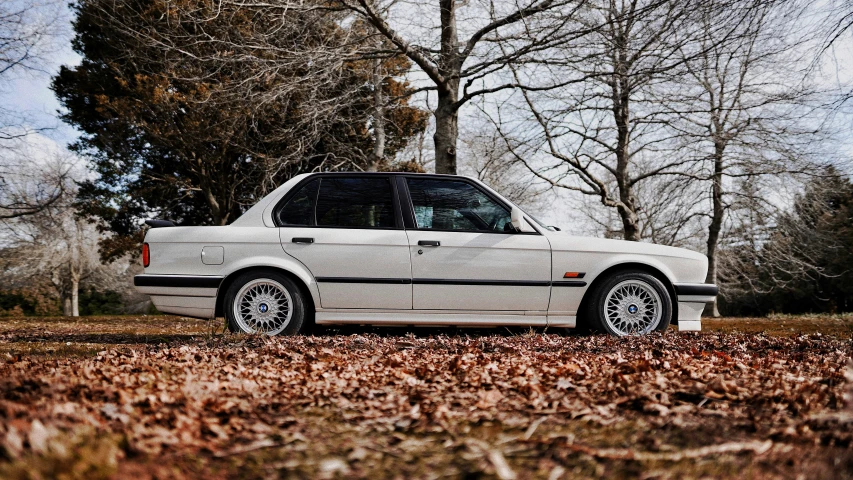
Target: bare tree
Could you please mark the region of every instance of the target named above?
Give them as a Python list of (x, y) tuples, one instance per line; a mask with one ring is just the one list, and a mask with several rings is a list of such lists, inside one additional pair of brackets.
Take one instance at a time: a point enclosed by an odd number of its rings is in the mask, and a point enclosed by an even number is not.
[(65, 316), (79, 316), (79, 294), (82, 282), (90, 281), (101, 271), (102, 267), (98, 253), (98, 243), (99, 235), (95, 226), (76, 216), (74, 210), (69, 208), (61, 208), (33, 219), (36, 227), (36, 233), (32, 239), (28, 253), (34, 263), (33, 273), (48, 277), (60, 294)]
[[(0, 3), (0, 91), (7, 89), (12, 79), (22, 74), (41, 74), (45, 72), (47, 59), (56, 47), (55, 39), (64, 33), (63, 22), (66, 18), (63, 2), (48, 0), (46, 1), (20, 2), (9, 1)], [(39, 181), (35, 182), (27, 160), (22, 160), (22, 152), (27, 148), (25, 140), (40, 129), (31, 125), (26, 112), (16, 111), (0, 104), (0, 219), (33, 214), (52, 204), (60, 198), (63, 193), (67, 172), (53, 171), (46, 176), (39, 176)]]
[[(528, 81), (521, 84), (507, 75), (509, 65), (536, 62), (547, 64), (551, 47), (567, 44), (592, 29), (576, 18), (584, 5), (584, 0), (529, 0), (520, 5), (509, 2), (478, 2), (462, 3), (450, 0), (440, 0), (437, 9), (399, 1), (337, 0), (330, 2), (218, 0), (193, 4), (170, 2), (169, 11), (183, 22), (193, 24), (184, 37), (160, 34), (161, 28), (142, 29), (128, 21), (127, 33), (169, 52), (234, 70), (240, 77), (239, 85), (260, 84), (284, 68), (309, 72), (304, 79), (317, 85), (319, 93), (339, 75), (341, 65), (357, 60), (371, 60), (376, 66), (378, 59), (403, 55), (418, 66), (428, 79), (429, 86), (401, 93), (406, 96), (425, 91), (436, 92), (438, 101), (434, 111), (436, 172), (455, 173), (459, 109), (473, 98), (515, 88), (537, 90), (552, 88), (561, 83)], [(306, 42), (296, 45), (278, 40), (291, 34), (290, 29), (313, 25), (323, 16), (336, 17), (333, 21), (342, 26), (353, 21), (369, 23), (370, 29), (348, 29), (345, 36), (329, 35), (317, 43)], [(224, 35), (213, 30), (222, 17), (241, 11), (257, 12), (258, 17), (270, 19), (271, 28), (253, 30), (252, 35)], [(371, 157), (382, 152), (382, 91), (375, 90), (373, 127), (378, 134)], [(319, 101), (313, 118), (327, 118), (339, 115), (334, 102)], [(278, 88), (266, 94), (268, 99), (284, 97), (288, 91)], [(306, 21), (286, 24), (280, 20), (301, 14)], [(407, 32), (394, 27), (407, 23)], [(375, 71), (377, 82), (383, 74)], [(352, 97), (344, 92), (338, 98)]]
[(74, 163), (69, 156), (60, 151), (48, 140), (36, 134), (27, 134), (3, 143), (0, 149), (0, 222), (4, 222), (20, 217), (37, 213), (63, 200), (73, 184)]
[[(686, 46), (681, 53), (685, 59), (686, 74), (675, 79), (674, 88), (660, 103), (674, 108), (675, 123), (682, 133), (680, 151), (688, 158), (698, 158), (703, 164), (702, 171), (690, 178), (709, 182), (707, 206), (703, 213), (708, 218), (706, 249), (709, 265), (706, 283), (717, 283), (718, 251), (727, 211), (746, 193), (738, 179), (768, 175), (776, 176), (807, 173), (815, 170), (814, 154), (820, 140), (826, 140), (826, 128), (814, 114), (818, 109), (818, 91), (809, 80), (797, 72), (797, 66), (808, 65), (808, 60), (803, 57), (808, 38), (798, 31), (798, 14), (802, 9), (801, 2), (771, 1), (755, 5), (740, 15), (731, 16), (731, 11), (713, 2), (707, 2), (699, 8), (700, 16), (698, 23), (703, 33), (696, 45)], [(715, 26), (729, 22), (733, 25), (730, 35), (722, 42), (715, 38)], [(712, 304), (708, 313), (718, 316), (717, 306)]]
[[(113, 265), (101, 265), (98, 253), (98, 242), (101, 236), (96, 227), (78, 216), (73, 204), (76, 188), (74, 180), (75, 160), (68, 155), (57, 154), (30, 163), (31, 168), (18, 171), (6, 178), (15, 178), (16, 197), (21, 204), (41, 206), (25, 215), (6, 216), (0, 224), (0, 242), (3, 246), (0, 262), (3, 266), (3, 283), (33, 284), (45, 278), (54, 288), (62, 303), (65, 314), (71, 316), (79, 316), (79, 293), (82, 285), (102, 281), (114, 289), (116, 274), (127, 269), (127, 262), (117, 262)], [(51, 185), (58, 181), (55, 172), (62, 172), (62, 186), (50, 203), (41, 205), (42, 193), (37, 185), (42, 184)]]
[[(65, 5), (61, 1), (51, 0), (36, 0), (34, 1), (8, 1), (0, 3), (0, 90), (4, 89), (15, 76), (27, 73), (41, 74), (46, 73), (47, 60), (57, 47), (56, 40), (65, 33), (64, 21), (68, 18), (64, 11)], [(17, 139), (29, 134), (31, 129), (27, 125), (23, 112), (17, 112), (0, 105), (0, 150), (4, 142)]]
[[(561, 82), (546, 84), (534, 82), (521, 83), (505, 75), (512, 64), (545, 61), (551, 47), (566, 44), (588, 32), (588, 28), (575, 19), (584, 4), (584, 0), (530, 0), (523, 2), (458, 2), (454, 0), (439, 0), (436, 10), (415, 11), (407, 4), (397, 9), (388, 8), (373, 0), (339, 0), (339, 5), (356, 13), (369, 22), (403, 54), (416, 63), (429, 79), (432, 85), (421, 90), (437, 92), (437, 105), (433, 112), (435, 120), (435, 169), (437, 173), (457, 173), (458, 114), (460, 107), (476, 97), (510, 89), (542, 90), (552, 88)], [(392, 24), (402, 19), (394, 16), (415, 16), (420, 23), (426, 18), (437, 18), (437, 25), (421, 38), (414, 38)], [(499, 43), (505, 48), (496, 48)]]
[(698, 241), (704, 234), (704, 226), (701, 221), (704, 217), (705, 211), (697, 207), (705, 197), (704, 185), (700, 182), (696, 181), (689, 175), (655, 175), (635, 185), (635, 194), (638, 199), (638, 204), (642, 206), (638, 213), (641, 227), (641, 237), (657, 244), (670, 245), (697, 249), (701, 248)]
[[(436, 91), (438, 96), (438, 105), (435, 110), (436, 171), (448, 173), (456, 171), (456, 143), (458, 135), (457, 121), (459, 108), (474, 97), (512, 88), (546, 88), (539, 85), (522, 85), (501, 80), (501, 74), (509, 63), (530, 60), (550, 46), (568, 41), (578, 31), (566, 29), (578, 7), (579, 1), (534, 0), (525, 5), (484, 3), (461, 4), (454, 1), (440, 1), (436, 11), (424, 6), (393, 0), (384, 2), (340, 0), (326, 3), (283, 0), (268, 2), (223, 0), (222, 4), (271, 12), (272, 17), (303, 12), (333, 11), (372, 25), (362, 38), (348, 38), (336, 45), (332, 41), (313, 51), (319, 57), (334, 59), (338, 62), (356, 59), (388, 58), (400, 54), (414, 62), (426, 75), (432, 85), (403, 94), (408, 95), (424, 91)], [(497, 42), (512, 43), (511, 53), (499, 52), (493, 47)], [(466, 33), (471, 33), (463, 44), (459, 39), (460, 31)], [(407, 23), (408, 30), (397, 29), (392, 25)], [(468, 15), (459, 23), (459, 8)]]
[(0, 262), (4, 271), (0, 278), (0, 282), (6, 286), (29, 287), (45, 281), (52, 286), (66, 316), (80, 316), (79, 300), (80, 293), (84, 286), (95, 286), (99, 289), (122, 290), (123, 285), (130, 286), (124, 274), (129, 266), (128, 262), (101, 263), (98, 251), (98, 241), (101, 235), (94, 225), (77, 216), (74, 210), (66, 205), (61, 208), (55, 205), (21, 219), (23, 223), (15, 225), (15, 242), (0, 250)]
[[(822, 17), (814, 28), (823, 35), (813, 62), (814, 68), (819, 66), (828, 53), (835, 62), (844, 68), (849, 62), (849, 50), (853, 36), (853, 7), (848, 0), (830, 0), (825, 2), (820, 2)], [(842, 105), (853, 98), (853, 87), (848, 83), (840, 85), (842, 89), (837, 104)]]
[(61, 22), (65, 17), (61, 14), (62, 2), (49, 1), (16, 2), (12, 1), (0, 3), (0, 79), (16, 70), (43, 70), (45, 55), (51, 52), (54, 47), (52, 41), (55, 35), (61, 31)]
[[(657, 0), (628, 2), (602, 0), (589, 5), (589, 22), (604, 25), (580, 41), (566, 46), (552, 63), (549, 74), (562, 78), (581, 78), (586, 80), (568, 87), (544, 92), (520, 91), (520, 112), (495, 109), (490, 115), (518, 161), (524, 164), (534, 175), (553, 186), (595, 197), (606, 207), (614, 209), (618, 213), (621, 235), (624, 239), (637, 241), (642, 238), (643, 230), (640, 200), (636, 194), (642, 183), (661, 176), (681, 175), (690, 167), (692, 159), (673, 154), (672, 147), (680, 132), (669, 127), (666, 109), (653, 97), (675, 73), (684, 69), (684, 59), (677, 54), (687, 45), (697, 41), (694, 14), (698, 2)], [(513, 67), (513, 74), (518, 80), (542, 73)], [(721, 37), (725, 36), (727, 26), (721, 26), (716, 33)]]
[(826, 10), (828, 17), (826, 32), (823, 44), (821, 47), (824, 52), (840, 41), (844, 36), (853, 33), (853, 7), (849, 2), (836, 0), (828, 2)]
[(547, 198), (552, 194), (550, 185), (530, 178), (529, 172), (517, 162), (507, 147), (506, 143), (493, 128), (481, 128), (467, 133), (461, 138), (461, 143), (466, 152), (470, 157), (470, 161), (460, 168), (460, 173), (475, 177), (489, 185), (508, 199), (533, 213), (538, 213), (542, 209)]

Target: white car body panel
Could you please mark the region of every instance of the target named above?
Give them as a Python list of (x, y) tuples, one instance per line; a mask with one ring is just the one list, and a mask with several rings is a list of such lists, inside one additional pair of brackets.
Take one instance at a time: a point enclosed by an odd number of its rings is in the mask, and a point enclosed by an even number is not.
[[(550, 244), (547, 238), (540, 235), (430, 231), (408, 231), (411, 248), (411, 267), (413, 282), (413, 309), (418, 310), (465, 310), (502, 311), (520, 313), (531, 311), (544, 315), (547, 310), (550, 296), (551, 258)], [(441, 242), (439, 247), (417, 245), (420, 240), (433, 240)], [(462, 282), (472, 280), (471, 284), (441, 284), (442, 280)], [(540, 283), (540, 285), (518, 286), (520, 282)], [(514, 286), (502, 286), (500, 282), (515, 282)]]
[[(278, 229), (266, 227), (227, 227), (179, 227), (152, 229), (145, 236), (153, 258), (157, 258), (145, 271), (146, 275), (179, 277), (189, 275), (224, 279), (233, 273), (248, 268), (265, 267), (278, 268), (292, 273), (305, 284), (315, 304), (320, 304), (317, 286), (309, 270), (297, 260), (285, 254), (279, 239)], [(195, 288), (151, 286), (137, 286), (137, 291), (150, 295), (153, 303), (162, 312), (201, 318), (213, 318), (219, 288)], [(222, 246), (224, 251), (224, 263), (220, 265), (206, 265), (202, 262), (201, 251), (206, 246)]]
[[(593, 282), (607, 269), (626, 264), (644, 265), (659, 272), (676, 292), (672, 305), (677, 308), (679, 330), (701, 330), (701, 314), (706, 303), (715, 299), (703, 283), (707, 270), (707, 257), (689, 250), (636, 242), (579, 237), (540, 228), (532, 219), (526, 219), (539, 233), (508, 234), (402, 229), (367, 229), (276, 226), (272, 213), (281, 199), (310, 174), (302, 174), (291, 179), (256, 204), (229, 226), (152, 228), (144, 240), (150, 247), (151, 263), (136, 280), (137, 290), (150, 295), (155, 306), (162, 312), (202, 318), (213, 318), (229, 281), (235, 273), (252, 268), (274, 268), (287, 272), (304, 285), (312, 300), (317, 324), (349, 323), (391, 325), (441, 325), (482, 326), (517, 325), (575, 327), (578, 308)], [(470, 180), (508, 205), (513, 204), (480, 182)], [(417, 245), (420, 240), (440, 241), (439, 247)], [(346, 279), (359, 277), (370, 279), (374, 283), (352, 283)], [(582, 272), (581, 279), (564, 278), (565, 272)], [(293, 243), (296, 238), (313, 238), (314, 244)]]
[[(281, 243), (285, 252), (305, 265), (317, 281), (322, 308), (347, 308), (412, 309), (412, 284), (393, 283), (393, 279), (410, 278), (411, 272), (408, 239), (405, 230), (283, 227), (278, 229)], [(347, 283), (348, 278), (365, 277), (377, 279), (377, 283)], [(313, 238), (312, 244), (293, 243), (292, 239), (301, 237)], [(380, 279), (391, 279), (382, 284)]]

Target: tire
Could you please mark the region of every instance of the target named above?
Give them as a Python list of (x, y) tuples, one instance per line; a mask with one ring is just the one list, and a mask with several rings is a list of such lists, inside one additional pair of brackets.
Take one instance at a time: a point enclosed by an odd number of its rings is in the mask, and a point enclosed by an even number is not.
[(595, 331), (615, 336), (642, 335), (655, 331), (665, 331), (669, 326), (672, 318), (673, 302), (666, 288), (661, 281), (649, 274), (637, 271), (624, 271), (610, 276), (596, 286), (584, 313), (590, 328)]
[(305, 325), (306, 311), (302, 292), (294, 282), (282, 274), (269, 271), (257, 271), (242, 274), (235, 279), (226, 292), (224, 311), (229, 331), (237, 333), (275, 335), (293, 335), (301, 332)]

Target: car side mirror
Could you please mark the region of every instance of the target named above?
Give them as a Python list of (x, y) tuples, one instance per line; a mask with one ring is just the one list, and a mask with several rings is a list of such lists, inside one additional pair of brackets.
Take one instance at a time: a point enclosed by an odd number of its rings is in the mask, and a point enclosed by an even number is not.
[(526, 232), (531, 233), (535, 231), (527, 222), (524, 218), (523, 212), (517, 207), (513, 205), (511, 213), (511, 222), (513, 226), (517, 232)]

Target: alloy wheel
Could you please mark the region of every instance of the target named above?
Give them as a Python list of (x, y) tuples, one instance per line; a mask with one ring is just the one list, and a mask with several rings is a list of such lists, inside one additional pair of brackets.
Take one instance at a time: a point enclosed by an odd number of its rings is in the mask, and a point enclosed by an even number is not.
[(609, 328), (616, 334), (620, 336), (635, 335), (642, 335), (655, 330), (660, 322), (662, 314), (662, 303), (659, 295), (652, 285), (640, 280), (625, 280), (612, 287), (605, 298), (604, 307), (604, 318)]
[(274, 280), (261, 278), (253, 280), (244, 285), (236, 294), (233, 308), (234, 318), (241, 330), (247, 333), (259, 333), (272, 336), (281, 333), (290, 322), (293, 315), (293, 300), (288, 290), (282, 285)]

